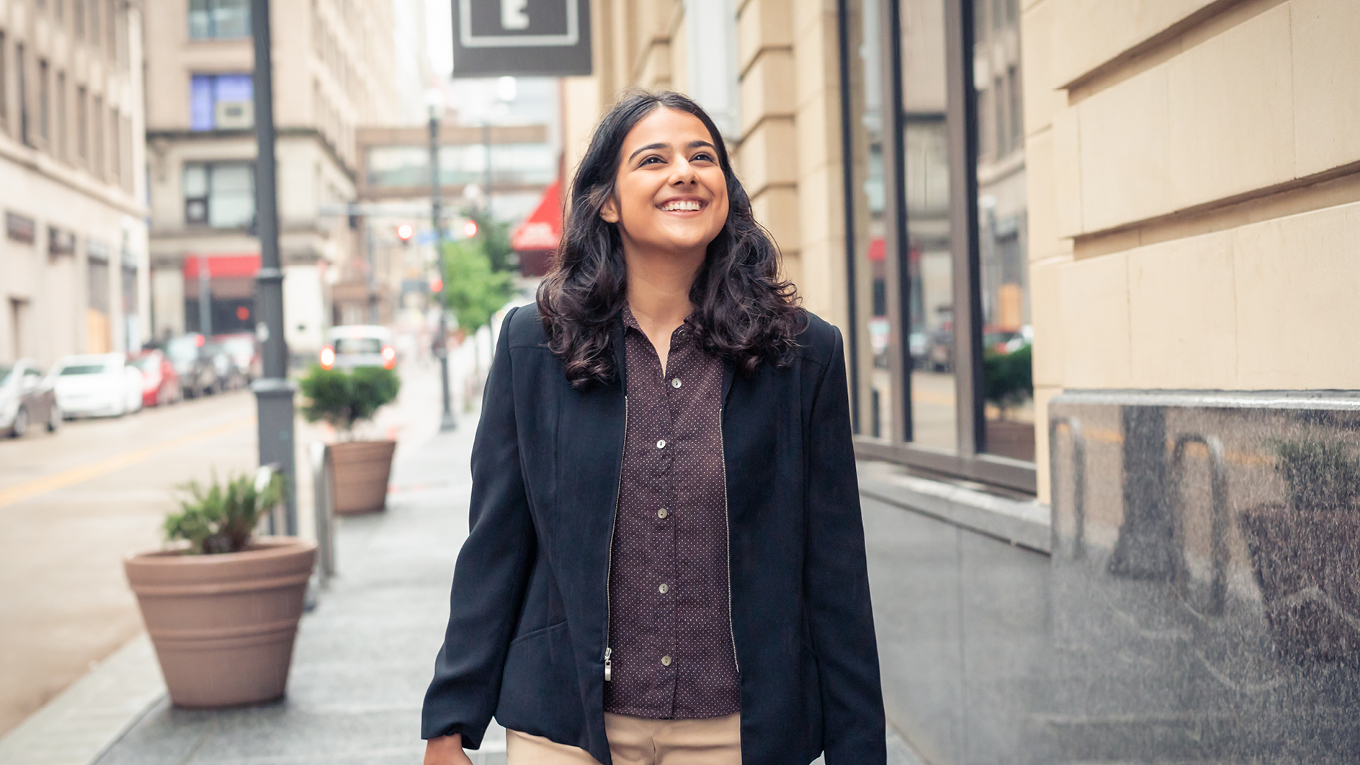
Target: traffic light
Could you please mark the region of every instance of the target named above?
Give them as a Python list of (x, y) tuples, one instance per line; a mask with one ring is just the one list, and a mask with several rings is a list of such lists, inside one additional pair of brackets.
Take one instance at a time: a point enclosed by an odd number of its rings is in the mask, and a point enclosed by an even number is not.
[(465, 237), (472, 238), (476, 236), (478, 232), (478, 223), (474, 220), (467, 220), (463, 226), (463, 233)]
[(396, 231), (397, 237), (404, 243), (408, 243), (411, 239), (414, 233), (414, 227), (410, 224), (404, 223), (397, 226)]
[(438, 293), (442, 291), (443, 285), (442, 279), (438, 277), (433, 277), (430, 282), (430, 289), (432, 293)]

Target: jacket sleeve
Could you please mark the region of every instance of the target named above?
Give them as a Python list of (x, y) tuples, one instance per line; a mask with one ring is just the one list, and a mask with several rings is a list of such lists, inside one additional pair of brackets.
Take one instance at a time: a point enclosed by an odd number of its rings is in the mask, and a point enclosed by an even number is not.
[(822, 698), (825, 759), (827, 765), (880, 764), (886, 761), (885, 723), (851, 428), (843, 345), (839, 331), (834, 328), (834, 344), (813, 397), (809, 430), (805, 586), (809, 621), (818, 667)]
[(536, 550), (536, 537), (530, 515), (520, 462), (514, 404), (509, 333), (515, 310), (505, 317), (487, 382), (471, 457), (472, 487), (469, 514), (470, 532), (458, 555), (451, 592), (450, 615), (444, 642), (436, 658), (434, 676), (425, 697), (422, 715), (422, 739), (462, 733), (464, 748), (477, 749), (498, 702), (503, 667)]

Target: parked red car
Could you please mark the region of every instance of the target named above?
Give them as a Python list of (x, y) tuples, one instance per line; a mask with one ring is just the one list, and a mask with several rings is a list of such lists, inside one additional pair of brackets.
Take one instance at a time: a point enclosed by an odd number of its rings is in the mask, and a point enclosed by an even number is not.
[(143, 385), (143, 406), (154, 406), (179, 402), (183, 397), (179, 376), (170, 360), (161, 350), (146, 350), (132, 356), (131, 361), (142, 373)]

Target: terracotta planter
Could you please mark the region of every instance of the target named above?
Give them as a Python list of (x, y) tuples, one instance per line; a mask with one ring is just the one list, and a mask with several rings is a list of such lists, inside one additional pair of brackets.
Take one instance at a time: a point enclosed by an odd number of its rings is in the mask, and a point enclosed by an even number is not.
[(333, 507), (337, 514), (357, 514), (384, 510), (391, 467), (396, 442), (391, 440), (342, 442), (330, 445)]
[(1321, 659), (1337, 659), (1360, 652), (1360, 563), (1360, 516), (1350, 511), (1298, 511), (1284, 504), (1264, 505), (1243, 512), (1240, 523), (1251, 556), (1253, 571), (1261, 591), (1269, 624), (1277, 645), (1287, 653)]
[(206, 708), (246, 705), (277, 699), (284, 694), (296, 631), (303, 608), (306, 587), (316, 559), (316, 543), (289, 537), (262, 537), (246, 551), (213, 555), (186, 555), (177, 550), (147, 552), (130, 556), (124, 562), (125, 573), (137, 598), (173, 703), (181, 707)]

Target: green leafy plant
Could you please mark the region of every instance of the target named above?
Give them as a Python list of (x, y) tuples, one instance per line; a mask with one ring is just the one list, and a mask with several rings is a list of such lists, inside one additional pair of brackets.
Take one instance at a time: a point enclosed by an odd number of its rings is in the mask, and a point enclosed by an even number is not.
[(1299, 511), (1331, 511), (1360, 509), (1360, 464), (1351, 448), (1340, 442), (1303, 440), (1299, 441), (1285, 441), (1275, 444), (1276, 461), (1275, 470), (1286, 482), (1292, 507)]
[(1002, 353), (989, 348), (984, 350), (984, 396), (987, 401), (995, 404), (1000, 410), (1003, 420), (1008, 409), (1020, 405), (1033, 394), (1032, 368), (1032, 355), (1031, 346), (1027, 344), (1012, 352)]
[(190, 543), (188, 554), (221, 554), (241, 551), (249, 546), (254, 530), (262, 516), (281, 501), (283, 494), (283, 475), (274, 473), (269, 484), (261, 489), (250, 476), (229, 477), (225, 484), (218, 483), (215, 477), (207, 488), (194, 480), (179, 487), (183, 494), (179, 500), (181, 510), (167, 516), (163, 527), (168, 541), (184, 540)]
[(460, 328), (470, 334), (489, 324), (492, 315), (503, 307), (510, 298), (513, 287), (513, 274), (495, 268), (487, 250), (487, 242), (481, 237), (445, 244), (444, 288), (442, 293), (447, 309), (452, 311)]
[(336, 428), (346, 439), (352, 439), (355, 425), (360, 422), (370, 420), (381, 407), (395, 400), (400, 388), (400, 379), (394, 371), (381, 367), (358, 367), (349, 372), (333, 369), (328, 370), (314, 364), (299, 382), (300, 389), (306, 400), (302, 409), (303, 416), (310, 422), (324, 421)]

